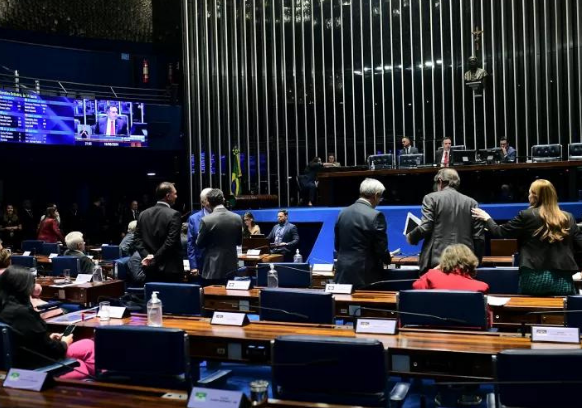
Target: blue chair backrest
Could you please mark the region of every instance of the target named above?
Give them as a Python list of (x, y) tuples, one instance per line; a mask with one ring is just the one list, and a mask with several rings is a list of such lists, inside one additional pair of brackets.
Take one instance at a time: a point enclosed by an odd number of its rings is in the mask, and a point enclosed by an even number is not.
[(60, 254), (61, 250), (61, 248), (60, 244), (56, 243), (43, 243), (42, 246), (41, 254), (43, 255), (47, 255), (47, 256), (53, 253)]
[[(277, 272), (279, 283), (279, 287), (288, 288), (310, 288), (312, 277), (309, 263), (275, 263), (274, 265)], [(270, 264), (263, 263), (259, 263), (257, 267), (257, 286), (267, 287), (268, 275), (270, 268)]]
[(103, 246), (101, 247), (101, 251), (102, 259), (105, 260), (114, 260), (118, 259), (122, 256), (121, 253), (120, 247), (117, 245), (106, 245), (108, 246)]
[(158, 328), (143, 326), (106, 326), (96, 328), (94, 337), (95, 347), (95, 367), (97, 378), (108, 379), (133, 380), (139, 383), (149, 380), (159, 381), (164, 377), (170, 377), (179, 382), (189, 376), (190, 371), (189, 362), (190, 358), (188, 336), (182, 329)]
[[(260, 290), (260, 307), (265, 309), (259, 309), (260, 320), (305, 323), (334, 324), (335, 304), (332, 294), (318, 291), (291, 289), (279, 289), (271, 288)], [(297, 313), (304, 316), (300, 316), (266, 308), (277, 309), (283, 310), (292, 313)]]
[(12, 335), (10, 326), (0, 322), (0, 370), (4, 371), (8, 371), (12, 366)]
[(115, 263), (117, 266), (117, 279), (125, 281), (127, 281), (129, 273), (128, 268), (128, 264), (130, 257), (124, 257), (116, 260), (115, 259)]
[(571, 311), (581, 311), (578, 313), (565, 313), (565, 322), (566, 326), (571, 327), (578, 327), (582, 332), (582, 295), (571, 295), (566, 297), (565, 304), (565, 309)]
[(477, 271), (476, 279), (484, 282), (489, 285), (489, 294), (519, 294), (519, 268), (515, 267), (489, 267), (487, 268), (478, 268)]
[(159, 292), (158, 296), (162, 303), (163, 313), (182, 315), (201, 315), (203, 300), (202, 289), (199, 285), (180, 283), (166, 283), (150, 282), (145, 284), (145, 299), (150, 300), (153, 291)]
[(36, 268), (36, 259), (34, 256), (12, 255), (11, 258), (11, 264), (31, 268)]
[[(557, 349), (543, 350), (515, 349), (513, 350), (505, 350), (497, 354), (495, 361), (495, 367), (496, 379), (499, 383), (496, 388), (497, 400), (504, 406), (536, 408), (549, 407), (571, 408), (580, 407), (579, 391), (582, 380), (582, 371), (580, 367), (582, 363), (582, 350), (561, 350)], [(501, 384), (505, 382), (513, 384)], [(568, 381), (577, 383), (567, 383)], [(516, 382), (526, 382), (521, 384)]]
[(24, 240), (21, 245), (23, 251), (31, 251), (31, 254), (40, 254), (42, 253), (43, 245), (44, 241), (40, 240)]
[(79, 272), (80, 266), (80, 258), (72, 256), (59, 256), (51, 259), (52, 263), (52, 267), (51, 276), (62, 276), (65, 269), (70, 269), (70, 277), (76, 277)]
[(316, 401), (330, 403), (339, 403), (347, 405), (386, 406), (385, 394), (387, 375), (385, 365), (384, 348), (381, 342), (375, 339), (361, 339), (341, 337), (307, 336), (291, 336), (278, 336), (272, 344), (272, 369), (273, 391), (276, 398), (304, 401)]
[(395, 291), (408, 290), (412, 289), (413, 282), (419, 278), (419, 269), (390, 269), (385, 275), (385, 280), (373, 283), (362, 288), (366, 290), (381, 291)]
[[(398, 310), (403, 313), (399, 315), (401, 326), (458, 326), (485, 330), (488, 326), (488, 315), (486, 299), (483, 293), (467, 291), (439, 290), (409, 290), (398, 292)], [(406, 312), (410, 313), (431, 315), (442, 318), (407, 315)], [(447, 319), (456, 319), (460, 322), (451, 321)]]

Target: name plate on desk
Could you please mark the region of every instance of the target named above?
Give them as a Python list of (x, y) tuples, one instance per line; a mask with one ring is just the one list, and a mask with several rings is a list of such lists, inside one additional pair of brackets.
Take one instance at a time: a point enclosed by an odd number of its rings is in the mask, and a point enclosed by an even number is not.
[(243, 326), (249, 322), (247, 315), (244, 313), (240, 313), (224, 312), (214, 311), (211, 321), (211, 324), (233, 326)]
[(250, 280), (229, 280), (226, 285), (226, 289), (231, 290), (249, 290), (251, 282)]
[(338, 294), (352, 294), (353, 290), (353, 285), (351, 284), (326, 284), (325, 288), (325, 292), (327, 293)]
[[(128, 317), (130, 313), (127, 311), (126, 307), (113, 306), (109, 306), (109, 317), (112, 318), (121, 319), (124, 317)], [(98, 317), (102, 317), (102, 313), (100, 310), (98, 313)]]
[(194, 387), (191, 391), (189, 400), (187, 406), (189, 408), (234, 408), (240, 407), (243, 400), (243, 393), (239, 391), (231, 391), (207, 388), (202, 388)]
[(357, 319), (355, 333), (386, 334), (392, 335), (397, 333), (397, 320), (393, 319), (370, 319), (361, 318)]
[(53, 257), (58, 257), (58, 254), (56, 253), (50, 253), (48, 257), (50, 259), (55, 258)]
[(260, 256), (261, 250), (259, 249), (248, 249), (246, 255), (249, 256)]
[(24, 251), (22, 255), (25, 256), (29, 256), (31, 255), (31, 251)]
[(580, 344), (580, 335), (579, 328), (575, 327), (566, 327), (544, 326), (532, 326), (531, 328), (532, 332), (531, 337), (532, 342), (552, 342), (565, 343)]
[(41, 391), (47, 377), (47, 373), (37, 371), (20, 369), (13, 369), (15, 368), (9, 370), (2, 386), (10, 388), (20, 389), (36, 391)]

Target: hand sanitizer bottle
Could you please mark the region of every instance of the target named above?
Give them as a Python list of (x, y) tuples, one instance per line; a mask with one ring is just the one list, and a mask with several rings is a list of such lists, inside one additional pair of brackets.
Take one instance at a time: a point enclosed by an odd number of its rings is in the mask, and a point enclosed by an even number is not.
[(268, 287), (271, 288), (277, 288), (278, 286), (278, 274), (276, 270), (274, 269), (274, 265), (272, 262), (270, 265), (270, 270), (268, 273)]
[(150, 299), (147, 304), (147, 322), (148, 326), (157, 327), (162, 327), (162, 303), (158, 296), (158, 292), (154, 290)]
[(293, 258), (293, 262), (296, 263), (302, 263), (303, 261), (302, 255), (300, 254), (299, 249), (296, 249), (296, 253)]

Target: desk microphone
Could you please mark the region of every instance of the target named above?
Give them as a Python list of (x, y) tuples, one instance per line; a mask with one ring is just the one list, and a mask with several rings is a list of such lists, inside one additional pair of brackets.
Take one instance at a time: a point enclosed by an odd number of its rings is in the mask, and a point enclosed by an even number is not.
[[(287, 315), (294, 316), (304, 319), (309, 319), (309, 316), (299, 313), (286, 310), (278, 308), (275, 308), (260, 306), (249, 305), (249, 308), (261, 310), (269, 310), (271, 311), (280, 312)], [(217, 302), (215, 303), (226, 305), (233, 307), (237, 307), (239, 305), (227, 302)]]
[(467, 321), (460, 319), (439, 316), (430, 314), (410, 312), (406, 312), (397, 310), (390, 310), (375, 308), (363, 307), (359, 307), (354, 310), (353, 316), (357, 317), (361, 317), (361, 312), (359, 316), (355, 314), (361, 310), (377, 311), (384, 312), (406, 316), (406, 315), (411, 316), (430, 318), (436, 319), (442, 321), (460, 324), (467, 325), (471, 325)]
[[(562, 310), (540, 311), (534, 311), (525, 313), (525, 316), (532, 315), (553, 314), (575, 314), (582, 313), (582, 310), (579, 310), (575, 309), (577, 310)], [(526, 323), (523, 319), (521, 325), (521, 331), (522, 337), (525, 337), (525, 327)]]
[(414, 282), (418, 279), (397, 279), (393, 280), (384, 280), (371, 283), (360, 288), (360, 290), (370, 288), (374, 286), (386, 283), (401, 283), (410, 282)]

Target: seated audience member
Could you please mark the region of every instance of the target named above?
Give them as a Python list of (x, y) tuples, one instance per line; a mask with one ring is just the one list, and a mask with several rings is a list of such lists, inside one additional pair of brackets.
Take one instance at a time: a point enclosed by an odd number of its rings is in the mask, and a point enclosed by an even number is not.
[(308, 206), (313, 206), (316, 201), (317, 193), (317, 174), (323, 167), (322, 160), (318, 157), (314, 157), (309, 163), (305, 169), (303, 174), (300, 178), (301, 187), (302, 191), (307, 192), (309, 197)]
[(68, 249), (64, 253), (65, 256), (72, 256), (80, 258), (80, 269), (77, 273), (86, 274), (93, 274), (93, 263), (91, 259), (84, 253), (85, 249), (85, 244), (82, 233), (77, 231), (73, 231), (65, 236), (65, 242)]
[(127, 228), (127, 233), (120, 243), (120, 248), (122, 256), (123, 257), (131, 256), (135, 250), (134, 241), (134, 233), (137, 226), (137, 221), (130, 221)]
[(11, 254), (12, 253), (7, 250), (2, 248), (2, 247), (0, 242), (0, 274), (4, 272), (4, 270), (10, 266), (11, 262)]
[(243, 217), (243, 238), (248, 238), (252, 235), (262, 234), (261, 233), (260, 227), (255, 223), (253, 214), (250, 212), (246, 212)]
[(20, 232), (22, 229), (22, 224), (15, 210), (13, 205), (9, 204), (5, 207), (5, 211), (0, 221), (0, 232), (4, 241), (5, 245), (8, 247), (19, 247), (20, 241)]
[(271, 248), (271, 253), (276, 254), (283, 254), (285, 261), (292, 261), (294, 255), (296, 251), (299, 241), (299, 236), (297, 227), (295, 225), (288, 222), (288, 212), (285, 208), (278, 212), (278, 224), (273, 227), (267, 238), (270, 242)]
[(335, 154), (333, 153), (329, 153), (327, 156), (327, 162), (322, 164), (325, 167), (341, 167), (341, 165), (340, 163), (336, 161)]
[(59, 223), (57, 220), (57, 212), (55, 207), (48, 207), (45, 216), (41, 222), (39, 226), (37, 235), (37, 239), (49, 243), (63, 242), (64, 239), (59, 227)]
[(487, 283), (473, 279), (476, 275), (476, 268), (478, 265), (478, 260), (469, 247), (463, 244), (454, 244), (446, 247), (441, 256), (440, 261), (440, 265), (435, 268), (429, 270), (416, 281), (412, 284), (414, 289), (440, 289), (461, 290), (476, 291), (486, 293), (490, 290)]
[(142, 262), (142, 258), (138, 251), (135, 251), (131, 256), (129, 260), (127, 265), (128, 271), (127, 280), (129, 285), (133, 287), (143, 287), (145, 280), (146, 276), (143, 270)]
[(519, 212), (517, 216), (503, 225), (497, 225), (487, 212), (479, 208), (472, 209), (473, 217), (483, 221), (493, 237), (508, 239), (517, 239), (520, 253), (519, 280), (519, 289), (521, 294), (540, 296), (563, 296), (576, 293), (572, 275), (581, 270), (582, 264), (582, 234), (572, 214), (561, 210), (558, 204), (557, 192), (550, 181), (542, 179), (537, 179), (530, 185), (528, 198), (530, 207)]
[(509, 146), (508, 142), (506, 138), (501, 138), (500, 141), (500, 147), (502, 151), (502, 163), (515, 163), (516, 161), (516, 151), (513, 147)]
[(13, 359), (14, 366), (26, 369), (32, 369), (44, 366), (48, 364), (47, 360), (23, 349), (24, 347), (53, 359), (61, 359), (65, 357), (77, 359), (80, 365), (75, 370), (65, 374), (59, 378), (72, 379), (82, 379), (95, 374), (94, 359), (94, 344), (92, 340), (86, 339), (73, 342), (73, 334), (65, 336), (59, 333), (48, 333), (46, 324), (39, 314), (32, 308), (30, 297), (34, 290), (35, 278), (27, 268), (16, 266), (9, 266), (0, 277), (0, 321), (11, 326), (13, 330), (15, 345)]

